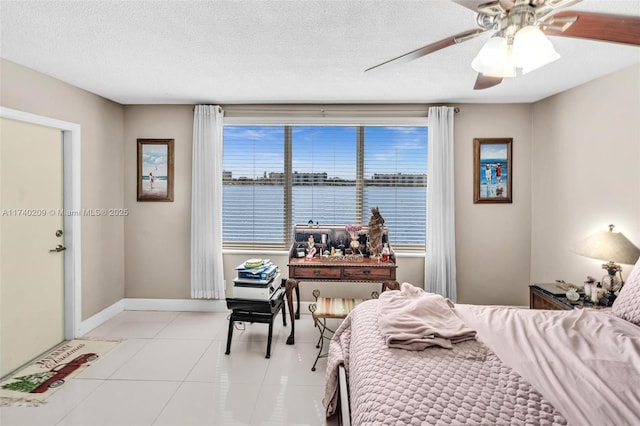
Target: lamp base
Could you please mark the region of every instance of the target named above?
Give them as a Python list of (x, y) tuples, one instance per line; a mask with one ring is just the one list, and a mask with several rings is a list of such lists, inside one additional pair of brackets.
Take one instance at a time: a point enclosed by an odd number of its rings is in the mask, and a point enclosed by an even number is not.
[[(617, 294), (623, 284), (621, 273), (621, 266), (613, 262), (609, 262), (602, 265), (603, 269), (607, 270), (608, 274), (601, 279), (602, 285), (607, 291), (599, 303), (605, 306), (612, 306), (617, 296)], [(619, 278), (617, 274), (621, 276)]]
[[(602, 283), (602, 287), (609, 290), (613, 292), (617, 292), (622, 287), (623, 283), (621, 272), (621, 266), (613, 262), (609, 262), (602, 265), (602, 269), (607, 270), (608, 274), (603, 277), (601, 281)], [(621, 275), (618, 278), (617, 274)]]
[(606, 275), (601, 279), (602, 287), (610, 291), (614, 292), (618, 292), (622, 286), (622, 283), (620, 278), (616, 275)]

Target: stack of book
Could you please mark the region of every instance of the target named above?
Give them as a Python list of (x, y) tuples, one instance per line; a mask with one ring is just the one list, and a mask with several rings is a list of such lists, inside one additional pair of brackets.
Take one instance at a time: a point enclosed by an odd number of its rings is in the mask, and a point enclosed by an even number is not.
[(273, 294), (280, 286), (278, 279), (279, 275), (278, 267), (272, 263), (269, 259), (249, 259), (242, 264), (236, 267), (238, 277), (234, 279), (234, 286), (233, 297), (237, 298), (266, 300), (270, 299)]

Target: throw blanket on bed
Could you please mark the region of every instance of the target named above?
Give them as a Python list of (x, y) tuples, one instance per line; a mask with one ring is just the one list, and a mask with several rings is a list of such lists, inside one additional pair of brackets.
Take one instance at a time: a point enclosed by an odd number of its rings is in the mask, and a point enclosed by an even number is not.
[(424, 351), (411, 351), (388, 348), (378, 326), (378, 300), (368, 300), (357, 306), (342, 323), (331, 340), (326, 375), (327, 382), (324, 402), (328, 417), (336, 411), (338, 380), (338, 364), (345, 364), (350, 390), (351, 424), (356, 425), (459, 425), (463, 424), (486, 425), (564, 425), (566, 421), (531, 385), (506, 365), (489, 349), (476, 339), (453, 345), (452, 349), (434, 347)]
[(428, 293), (408, 283), (403, 283), (400, 290), (383, 292), (379, 297), (378, 311), (379, 309), (378, 324), (388, 347), (409, 350), (423, 350), (429, 347), (436, 346), (451, 349), (452, 344), (475, 339), (476, 332), (470, 328), (453, 312), (446, 299), (438, 294)]

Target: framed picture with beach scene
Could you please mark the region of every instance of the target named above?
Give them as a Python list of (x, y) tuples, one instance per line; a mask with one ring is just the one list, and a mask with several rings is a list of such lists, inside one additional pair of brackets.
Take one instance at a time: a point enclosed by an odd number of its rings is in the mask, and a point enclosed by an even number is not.
[(512, 138), (500, 138), (480, 139), (476, 138), (474, 141), (474, 203), (512, 203)]
[(174, 158), (174, 139), (137, 139), (137, 201), (164, 201), (173, 202)]

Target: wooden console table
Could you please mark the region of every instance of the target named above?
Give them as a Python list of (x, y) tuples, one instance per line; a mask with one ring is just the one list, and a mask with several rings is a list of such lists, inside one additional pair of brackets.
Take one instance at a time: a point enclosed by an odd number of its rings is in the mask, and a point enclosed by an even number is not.
[[(382, 289), (389, 288), (394, 288), (394, 284), (387, 282), (396, 280), (396, 269), (395, 256), (386, 262), (378, 262), (378, 260), (366, 257), (357, 262), (335, 261), (320, 257), (310, 259), (290, 257), (288, 266), (289, 272), (289, 277), (286, 281), (285, 289), (291, 322), (291, 331), (286, 343), (290, 345), (295, 342), (295, 326), (294, 319), (299, 319), (300, 301), (298, 284), (303, 281), (334, 281), (357, 282), (378, 282), (383, 283)], [(293, 305), (293, 292), (295, 288), (297, 298), (297, 308), (294, 314)]]

